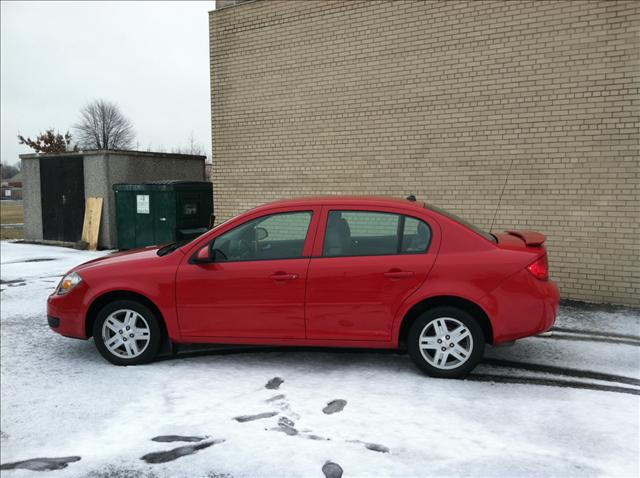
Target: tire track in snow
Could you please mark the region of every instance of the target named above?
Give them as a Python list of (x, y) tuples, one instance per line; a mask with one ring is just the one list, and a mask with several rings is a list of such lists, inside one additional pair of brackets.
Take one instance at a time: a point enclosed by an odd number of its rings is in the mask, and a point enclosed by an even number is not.
[(541, 338), (557, 340), (584, 341), (608, 343), (625, 345), (640, 346), (640, 337), (629, 334), (608, 333), (589, 330), (583, 330), (558, 327), (554, 327), (547, 332), (532, 337)]
[(640, 395), (640, 390), (618, 386), (597, 384), (575, 381), (559, 379), (532, 377), (520, 377), (504, 375), (488, 374), (470, 374), (464, 379), (470, 381), (487, 382), (550, 386), (565, 388), (583, 389), (599, 391), (604, 391), (635, 395)]
[(591, 371), (546, 365), (531, 363), (505, 360), (501, 359), (486, 358), (480, 363), (493, 366), (500, 367), (520, 369), (531, 371), (547, 373), (577, 378), (583, 378), (617, 383), (631, 385), (640, 386), (640, 380), (630, 377)]
[(620, 339), (604, 337), (588, 336), (584, 336), (569, 334), (562, 334), (554, 333), (550, 335), (544, 335), (532, 336), (538, 338), (557, 340), (582, 341), (607, 343), (625, 345), (640, 346), (640, 341), (633, 340), (627, 339)]
[(640, 341), (640, 336), (630, 334), (610, 333), (598, 331), (590, 330), (586, 330), (576, 329), (561, 327), (554, 327), (550, 330), (559, 332), (579, 334), (604, 337), (628, 339)]

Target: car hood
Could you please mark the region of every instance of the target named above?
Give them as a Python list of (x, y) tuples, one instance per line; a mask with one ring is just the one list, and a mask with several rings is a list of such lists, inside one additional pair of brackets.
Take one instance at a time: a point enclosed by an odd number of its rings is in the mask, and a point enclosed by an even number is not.
[(153, 258), (159, 258), (157, 251), (161, 246), (149, 246), (149, 247), (114, 253), (88, 261), (75, 267), (72, 271), (79, 271), (118, 264), (135, 262), (139, 260), (147, 260)]

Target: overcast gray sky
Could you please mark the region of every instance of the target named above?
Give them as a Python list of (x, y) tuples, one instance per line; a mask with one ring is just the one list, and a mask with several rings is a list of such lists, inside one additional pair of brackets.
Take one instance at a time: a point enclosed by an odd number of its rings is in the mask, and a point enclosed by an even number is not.
[(79, 108), (91, 99), (102, 98), (115, 102), (134, 124), (140, 150), (163, 148), (170, 152), (172, 148), (187, 145), (191, 131), (210, 157), (211, 146), (208, 27), (208, 11), (213, 10), (215, 3), (211, 0), (196, 2), (24, 2), (1, 1), (1, 30), (1, 160), (12, 163), (18, 160), (18, 154), (31, 151), (17, 142), (17, 133), (34, 136), (52, 126), (64, 133), (77, 120)]

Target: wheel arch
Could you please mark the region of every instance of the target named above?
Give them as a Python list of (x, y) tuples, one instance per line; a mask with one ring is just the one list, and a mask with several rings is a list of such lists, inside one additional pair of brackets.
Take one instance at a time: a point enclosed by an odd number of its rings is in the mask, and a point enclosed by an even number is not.
[(487, 313), (477, 304), (471, 300), (456, 296), (450, 295), (444, 295), (426, 298), (418, 302), (411, 307), (403, 317), (398, 334), (398, 345), (403, 348), (406, 346), (406, 338), (413, 323), (423, 312), (436, 307), (445, 306), (455, 307), (465, 311), (477, 320), (483, 332), (487, 344), (493, 344), (493, 327), (490, 319)]
[(93, 325), (100, 310), (109, 303), (119, 300), (129, 300), (138, 302), (150, 309), (158, 319), (160, 327), (162, 331), (162, 338), (164, 343), (169, 337), (165, 320), (160, 310), (152, 300), (145, 296), (139, 293), (125, 290), (117, 290), (104, 293), (94, 299), (87, 312), (85, 319), (85, 332), (87, 339), (93, 335)]

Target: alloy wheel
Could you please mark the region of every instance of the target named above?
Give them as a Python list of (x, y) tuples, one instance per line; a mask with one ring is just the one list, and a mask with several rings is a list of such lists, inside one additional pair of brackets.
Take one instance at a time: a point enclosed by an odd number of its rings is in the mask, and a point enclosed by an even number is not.
[(149, 345), (151, 337), (151, 331), (148, 322), (142, 315), (135, 311), (130, 309), (121, 309), (113, 312), (107, 317), (102, 326), (102, 340), (107, 350), (112, 354), (120, 358), (131, 359), (138, 357), (146, 350)]
[(460, 321), (454, 318), (448, 317), (440, 317), (432, 320), (423, 328), (419, 336), (419, 350), (424, 359), (432, 366), (442, 370), (449, 370), (457, 368), (466, 362), (472, 354), (473, 348), (473, 338), (469, 329)]

